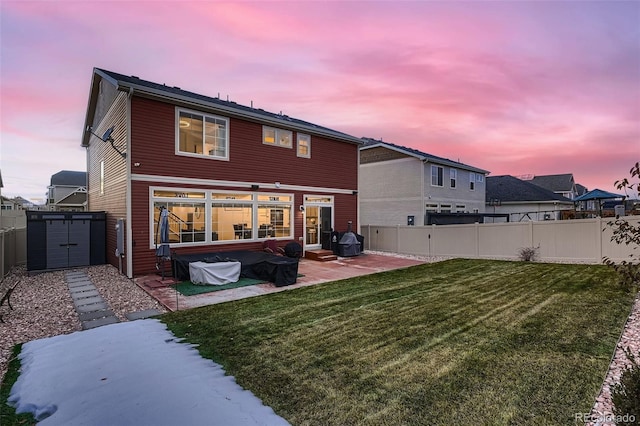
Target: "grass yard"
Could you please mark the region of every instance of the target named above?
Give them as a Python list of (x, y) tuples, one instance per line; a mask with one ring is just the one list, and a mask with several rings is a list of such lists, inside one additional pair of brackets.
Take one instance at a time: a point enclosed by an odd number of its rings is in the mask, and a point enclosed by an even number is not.
[(603, 266), (550, 264), (472, 260), (453, 260), (287, 291), (260, 297), (168, 314), (162, 317), (174, 333), (199, 346), (201, 354), (222, 364), (230, 375), (294, 425), (383, 425), (574, 424), (574, 413), (589, 412), (599, 390), (621, 330), (635, 296), (618, 289), (614, 272)]

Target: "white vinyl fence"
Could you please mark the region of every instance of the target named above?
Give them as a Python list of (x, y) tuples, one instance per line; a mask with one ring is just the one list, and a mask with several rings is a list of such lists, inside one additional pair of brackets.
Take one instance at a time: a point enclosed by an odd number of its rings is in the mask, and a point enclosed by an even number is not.
[[(606, 218), (593, 219), (485, 224), (442, 225), (420, 226), (387, 226), (365, 225), (361, 227), (361, 233), (365, 239), (364, 249), (422, 256), (436, 256), (470, 258), (482, 258), (519, 259), (519, 252), (521, 248), (538, 247), (536, 260), (545, 261), (559, 261), (581, 263), (601, 263), (604, 256), (616, 261), (627, 260), (634, 251), (631, 246), (621, 245), (611, 242), (612, 230), (607, 224), (612, 219)], [(640, 222), (640, 217), (632, 216), (625, 219), (637, 226)], [(640, 248), (634, 252), (640, 256)]]
[(0, 279), (4, 278), (13, 266), (18, 265), (26, 264), (27, 260), (27, 234), (26, 226), (22, 228), (8, 228), (0, 229)]

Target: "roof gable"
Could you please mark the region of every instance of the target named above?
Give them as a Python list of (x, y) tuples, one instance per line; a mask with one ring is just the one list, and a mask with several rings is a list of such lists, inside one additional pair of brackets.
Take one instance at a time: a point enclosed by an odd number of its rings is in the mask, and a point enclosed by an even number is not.
[(504, 202), (554, 202), (573, 203), (570, 199), (557, 194), (549, 190), (536, 185), (528, 181), (524, 181), (509, 175), (492, 176), (486, 178), (486, 201), (497, 200)]
[(536, 185), (554, 192), (569, 192), (573, 191), (574, 187), (574, 176), (570, 173), (568, 174), (542, 175), (533, 177), (530, 182)]
[(440, 157), (420, 151), (419, 150), (375, 139), (363, 137), (362, 140), (364, 142), (360, 149), (361, 151), (366, 150), (380, 148), (384, 148), (409, 156), (414, 157), (422, 161), (434, 163), (471, 171), (479, 173), (487, 174), (490, 172), (466, 164)]
[(53, 186), (78, 186), (82, 187), (86, 186), (86, 182), (87, 176), (86, 172), (75, 171), (71, 171), (63, 170), (51, 176), (50, 185)]

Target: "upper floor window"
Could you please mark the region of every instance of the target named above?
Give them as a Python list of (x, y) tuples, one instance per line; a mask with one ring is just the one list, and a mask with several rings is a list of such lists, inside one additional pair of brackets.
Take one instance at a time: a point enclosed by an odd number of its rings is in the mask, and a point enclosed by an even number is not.
[(457, 170), (455, 169), (450, 169), (450, 187), (452, 188), (456, 188), (457, 178)]
[(228, 159), (228, 147), (229, 143), (228, 134), (228, 119), (223, 117), (203, 114), (188, 110), (176, 109), (177, 124), (176, 122), (177, 131), (176, 153), (184, 155), (199, 156), (210, 158), (224, 159)]
[(443, 186), (443, 167), (439, 166), (432, 165), (431, 168), (431, 185), (434, 186)]
[(483, 174), (479, 173), (477, 174), (476, 175), (476, 182), (483, 182), (484, 176)]
[(469, 188), (472, 192), (473, 191), (475, 190), (476, 174), (472, 172), (470, 172), (469, 184)]
[(263, 143), (266, 144), (284, 147), (291, 148), (292, 146), (292, 132), (287, 130), (263, 126)]
[(297, 136), (297, 157), (311, 158), (310, 148), (311, 150), (311, 139), (309, 135), (298, 133)]

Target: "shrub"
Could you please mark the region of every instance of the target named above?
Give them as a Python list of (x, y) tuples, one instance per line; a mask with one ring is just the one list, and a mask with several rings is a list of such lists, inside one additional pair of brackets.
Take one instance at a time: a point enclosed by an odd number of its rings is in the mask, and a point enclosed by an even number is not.
[(614, 404), (613, 412), (617, 420), (616, 425), (637, 425), (640, 418), (640, 353), (635, 357), (628, 348), (625, 351), (627, 358), (631, 361), (631, 365), (624, 370), (621, 376), (620, 381), (612, 387), (612, 400)]
[(518, 255), (519, 253), (519, 258), (523, 261), (534, 261), (536, 258), (539, 247), (524, 247), (519, 250)]
[[(620, 284), (625, 288), (629, 290), (634, 290), (640, 283), (640, 256), (636, 251), (628, 259), (618, 263), (607, 257), (603, 257), (603, 262), (617, 272)], [(620, 244), (630, 245), (633, 250), (637, 250), (640, 245), (640, 225), (633, 225), (623, 218), (618, 217), (613, 221), (608, 221), (607, 226), (613, 229), (613, 234), (610, 240)], [(620, 181), (615, 182), (616, 189), (623, 190), (628, 197), (628, 191), (635, 191), (640, 197), (640, 182), (632, 182), (634, 178), (640, 180), (640, 163), (637, 162), (629, 171), (632, 181), (626, 178)]]

